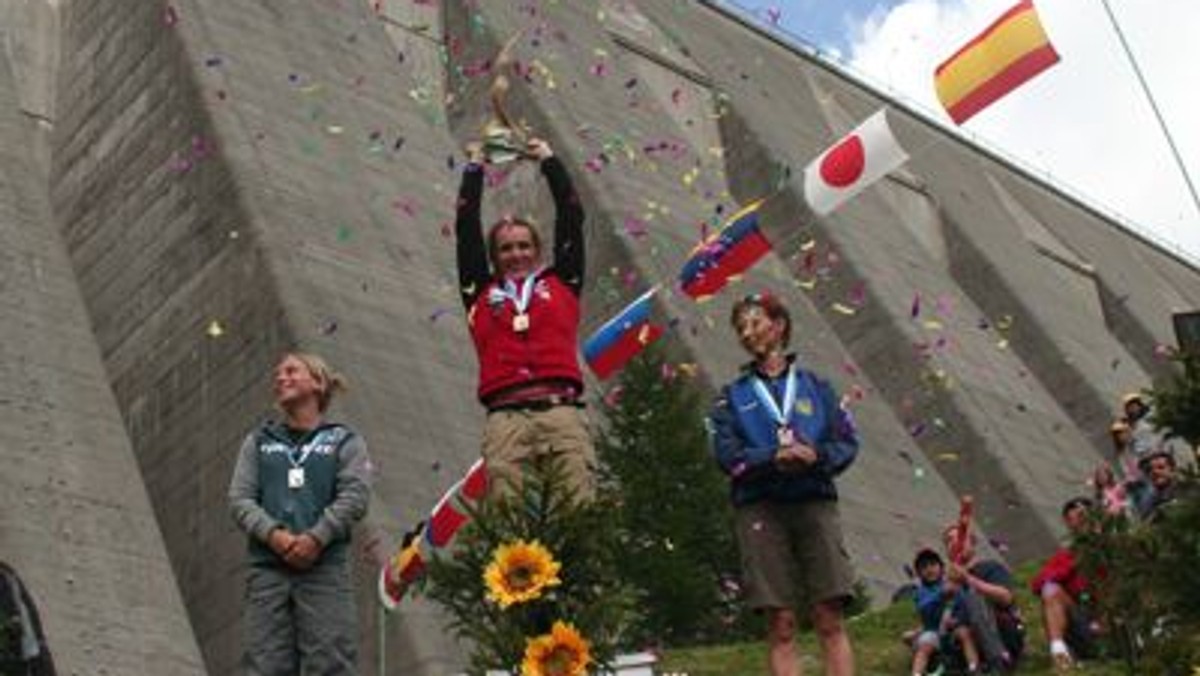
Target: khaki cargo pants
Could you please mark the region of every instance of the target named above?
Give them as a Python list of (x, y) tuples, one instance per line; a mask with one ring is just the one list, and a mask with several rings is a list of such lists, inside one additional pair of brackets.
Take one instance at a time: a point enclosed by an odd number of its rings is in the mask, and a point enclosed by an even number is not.
[(596, 461), (595, 451), (583, 411), (575, 406), (561, 405), (542, 410), (521, 410), (505, 409), (489, 412), (485, 425), (482, 452), (487, 465), (492, 495), (503, 495), (519, 488), (525, 464), (541, 456), (555, 456), (560, 459), (570, 487), (578, 499), (587, 500), (594, 497)]

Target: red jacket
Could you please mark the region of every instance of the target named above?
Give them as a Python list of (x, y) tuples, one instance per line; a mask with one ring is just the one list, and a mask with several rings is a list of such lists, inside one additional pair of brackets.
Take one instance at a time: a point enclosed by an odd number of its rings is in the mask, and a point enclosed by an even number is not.
[(1079, 601), (1082, 595), (1088, 591), (1089, 583), (1078, 567), (1073, 554), (1070, 549), (1064, 547), (1055, 552), (1042, 567), (1031, 582), (1031, 589), (1035, 595), (1040, 595), (1045, 584), (1053, 582), (1062, 587), (1074, 600)]
[(529, 325), (526, 331), (515, 331), (513, 324), (515, 313), (514, 304), (499, 294), (499, 284), (493, 280), (477, 297), (468, 314), (468, 323), (479, 361), (480, 371), (478, 394), (481, 401), (506, 388), (528, 382), (551, 380), (564, 380), (574, 384), (577, 390), (582, 391), (582, 376), (577, 357), (577, 335), (580, 316), (580, 303), (577, 296), (551, 269), (538, 277), (528, 309)]

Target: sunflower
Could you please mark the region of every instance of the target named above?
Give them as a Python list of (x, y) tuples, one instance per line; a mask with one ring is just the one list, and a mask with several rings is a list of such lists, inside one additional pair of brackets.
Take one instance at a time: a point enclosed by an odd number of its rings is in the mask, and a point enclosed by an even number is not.
[(484, 579), (488, 588), (488, 599), (499, 604), (501, 608), (539, 598), (545, 588), (559, 585), (561, 581), (557, 575), (562, 565), (553, 559), (549, 551), (537, 541), (529, 542), (520, 540), (512, 544), (501, 545), (495, 551), (491, 562), (484, 572)]
[(556, 620), (550, 633), (528, 640), (522, 664), (522, 676), (585, 676), (587, 667), (591, 662), (590, 645), (574, 626)]

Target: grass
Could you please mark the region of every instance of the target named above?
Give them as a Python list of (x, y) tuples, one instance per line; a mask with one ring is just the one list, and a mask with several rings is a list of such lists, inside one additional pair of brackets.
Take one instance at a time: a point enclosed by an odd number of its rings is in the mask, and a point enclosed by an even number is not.
[[(857, 673), (864, 676), (896, 676), (910, 673), (911, 653), (899, 638), (904, 631), (915, 627), (916, 615), (912, 603), (904, 602), (848, 620), (848, 626), (856, 659)], [(667, 650), (657, 668), (657, 673), (693, 676), (715, 676), (765, 674), (766, 654), (765, 642), (757, 642), (672, 650)], [(1039, 608), (1026, 583), (1031, 571), (1023, 570), (1018, 573), (1018, 600), (1026, 625), (1026, 649), (1017, 673), (1035, 676), (1055, 674), (1048, 655)], [(811, 632), (806, 632), (799, 639), (800, 661), (805, 674), (823, 674), (819, 650)], [(1117, 661), (1086, 663), (1083, 669), (1074, 673), (1096, 676), (1126, 676), (1125, 664)]]

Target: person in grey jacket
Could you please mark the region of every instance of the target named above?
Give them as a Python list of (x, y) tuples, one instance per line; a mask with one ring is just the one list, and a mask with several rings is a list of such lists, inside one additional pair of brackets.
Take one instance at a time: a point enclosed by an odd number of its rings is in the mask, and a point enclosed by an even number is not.
[(358, 674), (356, 612), (350, 576), (350, 535), (352, 526), (366, 514), (369, 497), (367, 449), (362, 437), (344, 425), (323, 419), (335, 393), (344, 389), (344, 381), (318, 356), (301, 353), (285, 354), (273, 371), (273, 394), (284, 421), (264, 423), (243, 441), (229, 490), (229, 503), (233, 518), (249, 539), (244, 618), (246, 673), (255, 676)]

